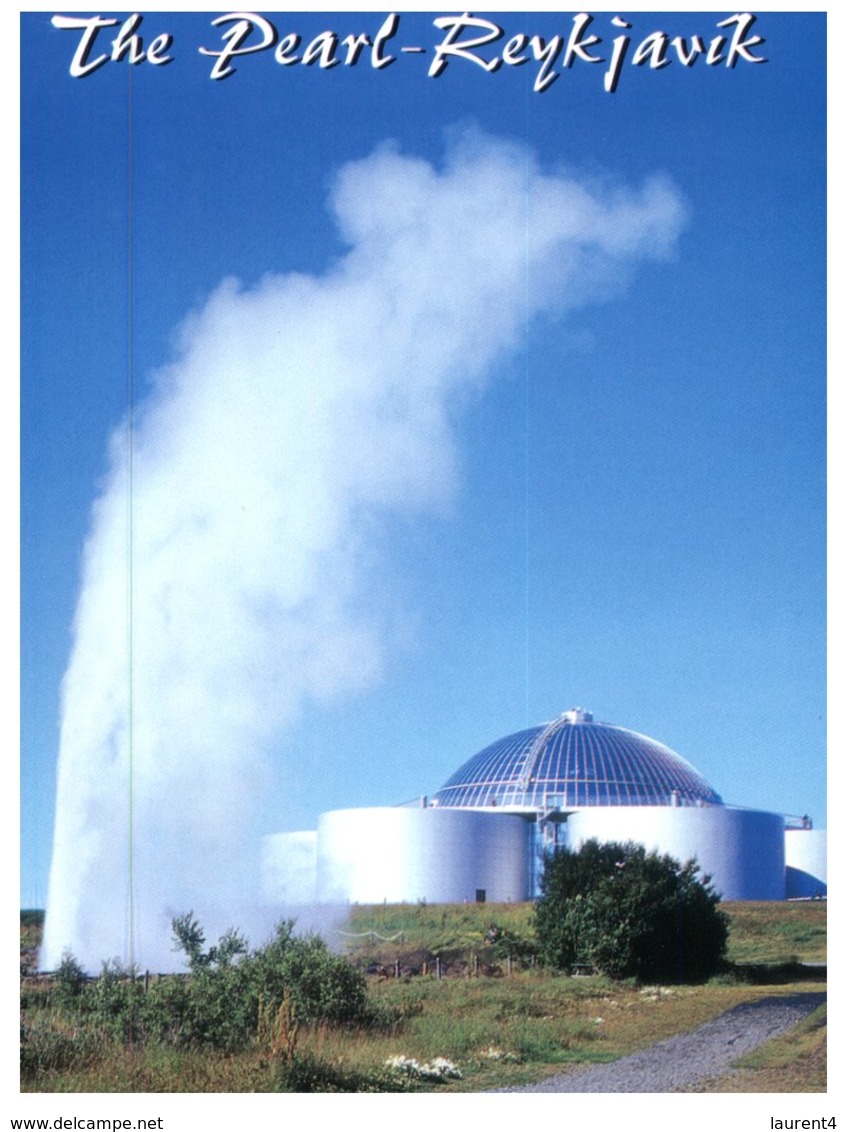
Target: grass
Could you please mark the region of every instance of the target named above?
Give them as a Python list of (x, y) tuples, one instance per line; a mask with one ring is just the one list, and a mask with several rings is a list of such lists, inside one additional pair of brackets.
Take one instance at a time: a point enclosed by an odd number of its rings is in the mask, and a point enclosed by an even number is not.
[[(536, 1080), (546, 1075), (610, 1060), (709, 1020), (740, 1002), (755, 1000), (762, 992), (753, 986), (712, 986), (653, 988), (614, 985), (601, 978), (570, 979), (565, 977), (524, 974), (511, 979), (432, 979), (419, 991), (414, 980), (392, 979), (373, 986), (375, 997), (383, 1006), (396, 1008), (394, 1026), (346, 1031), (321, 1026), (301, 1032), (297, 1054), (331, 1070), (334, 1079), (366, 1083), (384, 1073), (386, 1060), (399, 1055), (425, 1062), (444, 1056), (459, 1066), (463, 1078), (436, 1086), (441, 1091), (479, 1091)], [(104, 1034), (84, 1042), (67, 1027), (64, 1044), (55, 1043), (55, 1017), (47, 1027), (46, 1061), (38, 1074), (23, 1082), (23, 1089), (44, 1092), (236, 1092), (277, 1091), (281, 1085), (280, 1061), (258, 1046), (234, 1055), (202, 1050), (175, 1050), (162, 1046), (126, 1047)], [(809, 983), (784, 988), (785, 992), (811, 988)]]
[[(473, 946), (482, 946), (487, 928), (494, 922), (520, 935), (528, 935), (531, 931), (533, 904), (409, 905), (353, 906), (350, 911), (349, 923), (346, 930), (353, 936), (365, 937), (369, 933), (384, 937), (403, 935), (401, 947), (427, 947), (435, 952)], [(350, 947), (368, 946), (368, 940), (363, 938), (357, 942), (351, 939)]]
[[(653, 987), (613, 982), (600, 976), (566, 977), (515, 964), (511, 978), (486, 942), (485, 933), (492, 922), (522, 938), (531, 935), (531, 905), (393, 906), (353, 909), (343, 937), (351, 960), (375, 972), (367, 980), (380, 1023), (363, 1028), (301, 1027), (297, 1042), (297, 1074), (261, 1042), (238, 1054), (160, 1046), (125, 1046), (107, 1034), (76, 1027), (73, 1018), (53, 1005), (51, 990), (28, 982), (22, 989), (23, 1015), (31, 1032), (26, 1056), (32, 1071), (22, 1081), (22, 1090), (42, 1092), (125, 1092), (382, 1091), (431, 1089), (474, 1092), (533, 1081), (546, 1075), (614, 1059), (669, 1036), (689, 1030), (740, 1003), (769, 995), (821, 988), (821, 972), (803, 972), (793, 961), (821, 962), (825, 954), (826, 904), (812, 902), (801, 904), (726, 905), (731, 918), (730, 957), (745, 966), (744, 974), (720, 977), (707, 984)], [(824, 1091), (826, 1067), (825, 1012), (748, 1057), (733, 1074), (707, 1084), (697, 1091), (772, 1091)], [(385, 1061), (397, 1055), (427, 1063), (440, 1056), (457, 1064), (463, 1076), (438, 1085), (388, 1074)], [(22, 916), (22, 958), (30, 952), (40, 924)], [(426, 961), (430, 976), (392, 975), (397, 961), (402, 971), (420, 970)], [(434, 977), (434, 956), (440, 957), (445, 978)]]
[(774, 902), (727, 903), (721, 906), (729, 913), (731, 920), (728, 956), (731, 962), (738, 964), (779, 964), (795, 959), (808, 963), (826, 963), (827, 901)]
[[(574, 978), (529, 974), (510, 979), (446, 979), (427, 988), (424, 1010), (410, 1018), (399, 1036), (403, 1048), (383, 1042), (383, 1050), (426, 1058), (438, 1053), (458, 1062), (466, 1072), (463, 1080), (446, 1086), (452, 1091), (475, 1091), (536, 1080), (545, 1075), (616, 1058), (673, 1035), (694, 1028), (738, 1004), (761, 997), (761, 987), (737, 985), (715, 985), (655, 987), (616, 984), (599, 977)], [(404, 993), (403, 979), (386, 981), (381, 989), (393, 1002)], [(820, 989), (819, 984), (803, 983), (768, 989), (768, 993), (787, 993), (802, 989)]]
[[(457, 962), (485, 953), (485, 933), (492, 922), (523, 938), (532, 936), (533, 904), (469, 904), (460, 906), (416, 905), (354, 906), (344, 932), (336, 937), (353, 960), (387, 966), (414, 956), (420, 964), (422, 954)], [(795, 902), (734, 902), (721, 905), (731, 918), (728, 958), (732, 964), (787, 964), (798, 961), (806, 963), (826, 963), (826, 901), (799, 901)]]

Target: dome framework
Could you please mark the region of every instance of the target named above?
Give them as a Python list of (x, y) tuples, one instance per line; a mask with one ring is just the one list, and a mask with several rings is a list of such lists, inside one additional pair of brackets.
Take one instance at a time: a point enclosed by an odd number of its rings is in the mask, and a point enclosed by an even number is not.
[(592, 806), (687, 806), (722, 805), (722, 800), (705, 779), (687, 761), (666, 746), (646, 736), (618, 726), (594, 721), (592, 714), (576, 707), (551, 722), (515, 733), (489, 745), (462, 765), (434, 796), (436, 805), (454, 807), (504, 807), (523, 810), (569, 810)]

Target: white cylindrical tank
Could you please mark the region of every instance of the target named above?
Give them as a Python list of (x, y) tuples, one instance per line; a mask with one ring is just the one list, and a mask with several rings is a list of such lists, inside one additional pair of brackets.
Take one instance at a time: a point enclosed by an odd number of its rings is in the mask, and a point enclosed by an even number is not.
[(570, 814), (566, 826), (568, 847), (575, 849), (592, 838), (600, 841), (633, 841), (683, 862), (695, 857), (703, 874), (710, 875), (715, 889), (724, 900), (780, 900), (785, 898), (785, 855), (784, 820), (781, 815), (747, 809), (719, 806), (641, 807), (622, 806), (588, 808)]
[(528, 899), (529, 869), (529, 826), (521, 816), (458, 809), (383, 807), (331, 811), (320, 816), (318, 828), (318, 898), (320, 902), (389, 903), (417, 902), (446, 903), (482, 901), (522, 901)]
[(314, 904), (316, 897), (317, 834), (315, 830), (270, 834), (262, 838), (260, 867), (262, 900), (265, 905), (301, 906)]
[(786, 895), (790, 898), (813, 897), (827, 895), (827, 849), (826, 830), (802, 829), (787, 829), (785, 835), (786, 871)]

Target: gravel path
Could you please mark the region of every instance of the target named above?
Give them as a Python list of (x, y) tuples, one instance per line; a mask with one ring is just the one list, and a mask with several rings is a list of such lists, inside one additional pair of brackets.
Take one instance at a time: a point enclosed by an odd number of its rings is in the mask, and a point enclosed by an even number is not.
[(670, 1092), (690, 1085), (700, 1080), (724, 1074), (738, 1057), (791, 1027), (826, 1000), (826, 993), (808, 992), (782, 997), (773, 997), (738, 1006), (690, 1032), (668, 1039), (611, 1063), (572, 1073), (553, 1076), (534, 1085), (500, 1090), (504, 1092), (588, 1092), (605, 1093)]

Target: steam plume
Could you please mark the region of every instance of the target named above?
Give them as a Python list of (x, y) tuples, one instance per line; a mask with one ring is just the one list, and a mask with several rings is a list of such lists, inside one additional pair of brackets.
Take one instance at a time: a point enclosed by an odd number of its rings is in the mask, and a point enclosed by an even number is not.
[(246, 922), (242, 912), (256, 886), (258, 848), (252, 814), (267, 778), (271, 749), (284, 761), (286, 733), (307, 701), (327, 702), (380, 680), (388, 660), (380, 616), (362, 591), (375, 549), (367, 537), (381, 513), (418, 513), (449, 501), (455, 485), (453, 421), (464, 391), (482, 388), (492, 364), (520, 340), (527, 318), (603, 297), (618, 285), (625, 264), (670, 251), (684, 215), (676, 191), (660, 179), (628, 192), (543, 173), (527, 151), (472, 132), (455, 137), (442, 170), (386, 147), (339, 171), (330, 204), (350, 251), (323, 276), (269, 275), (249, 289), (229, 278), (183, 326), (176, 361), (159, 374), (143, 408), (112, 436), (108, 482), (95, 505), (86, 545), (72, 654), (64, 682), (56, 820), (43, 964), (54, 967), (66, 947), (93, 969), (107, 956), (129, 957), (132, 918), (135, 959), (159, 970), (171, 965), (169, 917), (192, 907), (211, 930)]

